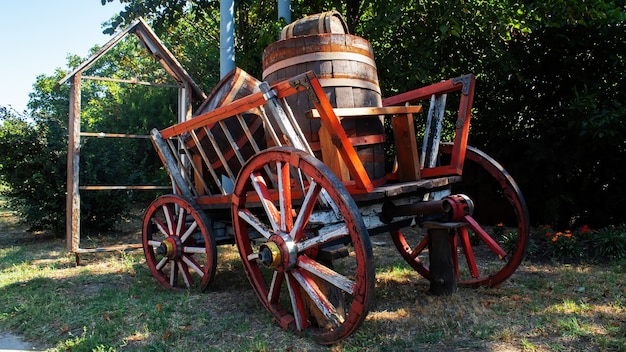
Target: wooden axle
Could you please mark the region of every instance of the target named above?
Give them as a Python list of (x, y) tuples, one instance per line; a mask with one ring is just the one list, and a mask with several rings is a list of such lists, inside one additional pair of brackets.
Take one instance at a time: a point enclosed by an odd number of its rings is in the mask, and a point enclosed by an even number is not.
[(414, 216), (438, 214), (438, 213), (442, 215), (442, 217), (449, 213), (451, 209), (449, 202), (445, 199), (411, 203), (403, 205), (395, 205), (394, 203), (390, 202), (385, 203), (382, 208), (382, 212), (380, 215), (381, 221), (385, 223), (390, 223), (394, 218), (402, 216)]

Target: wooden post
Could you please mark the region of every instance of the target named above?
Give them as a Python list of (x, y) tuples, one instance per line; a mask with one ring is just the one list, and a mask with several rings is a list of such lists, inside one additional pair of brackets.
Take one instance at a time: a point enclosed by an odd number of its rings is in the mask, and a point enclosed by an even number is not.
[(457, 290), (457, 283), (455, 269), (452, 258), (451, 249), (451, 233), (449, 228), (429, 228), (428, 233), (430, 238), (429, 245), (429, 252), (431, 280), (430, 283), (429, 293), (435, 295), (453, 295)]
[(79, 176), (80, 144), (80, 125), (81, 103), (81, 72), (77, 72), (72, 78), (70, 87), (69, 104), (68, 139), (67, 168), (67, 179), (66, 184), (67, 188), (66, 195), (66, 249), (75, 253), (78, 251), (80, 243), (80, 209)]
[(413, 118), (413, 114), (409, 113), (405, 114), (400, 114), (392, 116), (392, 124), (396, 148), (396, 152), (398, 165), (398, 176), (400, 181), (414, 181), (420, 179), (420, 163), (417, 145), (414, 123)]

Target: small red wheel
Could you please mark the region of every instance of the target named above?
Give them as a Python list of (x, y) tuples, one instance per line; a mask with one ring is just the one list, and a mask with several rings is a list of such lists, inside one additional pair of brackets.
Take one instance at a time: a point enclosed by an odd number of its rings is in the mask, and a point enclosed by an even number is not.
[(311, 336), (323, 345), (337, 342), (353, 333), (364, 320), (372, 300), (375, 281), (371, 246), (367, 230), (357, 207), (347, 190), (332, 172), (319, 160), (297, 149), (281, 147), (269, 149), (257, 154), (247, 162), (237, 179), (233, 194), (232, 212), (236, 241), (246, 274), (258, 297), (282, 328)]
[[(467, 146), (466, 158), (462, 182), (452, 185), (451, 194), (465, 194), (475, 203), (475, 212), (460, 219), (465, 224), (454, 229), (456, 236), (451, 237), (452, 256), (456, 269), (458, 284), (465, 286), (496, 286), (511, 276), (523, 260), (527, 250), (529, 234), (529, 219), (525, 201), (517, 184), (501, 165), (480, 150)], [(428, 268), (428, 244), (429, 238), (426, 230), (420, 229), (414, 233), (403, 233), (398, 230), (391, 232), (392, 238), (402, 257), (421, 275), (430, 280), (430, 272)], [(446, 156), (452, 153), (452, 144), (442, 144), (439, 151)]]
[(165, 195), (158, 198), (149, 205), (144, 216), (142, 231), (142, 242), (147, 264), (152, 274), (162, 286), (168, 289), (187, 289), (198, 288), (202, 290), (206, 289), (215, 276), (217, 255), (215, 241), (209, 230), (209, 222), (203, 212), (180, 196), (176, 195)]

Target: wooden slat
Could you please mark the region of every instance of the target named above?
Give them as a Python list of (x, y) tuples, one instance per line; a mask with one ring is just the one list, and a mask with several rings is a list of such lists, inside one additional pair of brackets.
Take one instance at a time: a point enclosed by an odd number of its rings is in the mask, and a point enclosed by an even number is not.
[(346, 182), (350, 180), (349, 172), (339, 153), (337, 148), (332, 144), (332, 136), (326, 128), (324, 124), (322, 124), (318, 132), (320, 139), (320, 147), (324, 164), (328, 166), (342, 182)]
[(171, 126), (160, 131), (162, 138), (166, 139), (176, 135), (180, 135), (193, 129), (205, 126), (210, 126), (226, 118), (240, 114), (264, 104), (266, 100), (262, 93), (255, 93), (222, 107), (216, 109), (210, 112), (205, 113), (185, 122)]
[(400, 181), (411, 181), (420, 179), (420, 165), (413, 116), (413, 114), (401, 114), (395, 115), (392, 119), (392, 124), (396, 148), (396, 153), (398, 165), (398, 176)]
[[(399, 106), (377, 107), (348, 108), (339, 108), (333, 109), (335, 113), (340, 119), (344, 117), (350, 117), (380, 115), (412, 114), (419, 113), (423, 110), (421, 105), (416, 105), (414, 106)], [(306, 117), (310, 119), (316, 119), (320, 118), (319, 110), (315, 109), (306, 112)]]
[(333, 109), (325, 95), (323, 88), (313, 73), (310, 73), (309, 80), (311, 87), (319, 99), (319, 101), (314, 103), (316, 108), (321, 110), (321, 122), (331, 134), (331, 140), (333, 145), (337, 148), (348, 168), (357, 187), (371, 192), (374, 187), (368, 175), (353, 146), (350, 144), (347, 136), (341, 125), (340, 121), (334, 113)]

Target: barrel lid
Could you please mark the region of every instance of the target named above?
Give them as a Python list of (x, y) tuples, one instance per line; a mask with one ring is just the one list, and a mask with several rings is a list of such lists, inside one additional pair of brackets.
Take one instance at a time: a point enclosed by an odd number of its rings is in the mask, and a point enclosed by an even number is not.
[(307, 16), (287, 25), (282, 29), (280, 39), (283, 40), (289, 38), (306, 35), (328, 33), (345, 34), (349, 34), (349, 30), (346, 22), (342, 14), (335, 10), (325, 12)]

